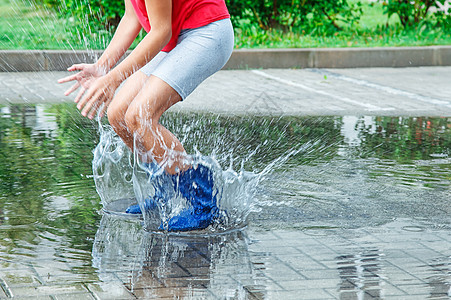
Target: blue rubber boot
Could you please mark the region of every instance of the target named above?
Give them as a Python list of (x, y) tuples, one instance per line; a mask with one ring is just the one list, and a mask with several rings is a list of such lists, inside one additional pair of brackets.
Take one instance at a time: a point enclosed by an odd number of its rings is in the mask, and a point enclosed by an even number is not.
[[(145, 163), (143, 164), (146, 169), (147, 175), (148, 173), (149, 180), (155, 180), (159, 176), (164, 176), (164, 172), (158, 164), (151, 162), (153, 163)], [(157, 189), (155, 195), (152, 197), (148, 197), (144, 200), (144, 204), (145, 210), (153, 210), (157, 208), (157, 203), (158, 199), (165, 199), (162, 189)], [(125, 212), (132, 214), (142, 214), (141, 207), (137, 204), (128, 207)]]
[[(144, 200), (145, 211), (146, 210), (152, 210), (157, 208), (157, 205), (155, 199), (157, 199), (159, 198), (155, 196), (152, 198), (149, 197)], [(125, 211), (126, 213), (133, 214), (142, 214), (141, 208), (140, 208), (138, 204), (136, 204), (128, 207)]]
[[(216, 203), (216, 198), (213, 194), (213, 185), (214, 187), (213, 173), (210, 169), (202, 165), (198, 165), (197, 168), (191, 168), (177, 175), (169, 176), (172, 180), (173, 187), (177, 187), (177, 191), (187, 200), (189, 207), (183, 210), (177, 215), (168, 220), (166, 229), (163, 223), (159, 226), (159, 230), (178, 231), (187, 231), (204, 229), (210, 225), (218, 214), (219, 210)], [(144, 204), (146, 211), (157, 209), (157, 203), (163, 201), (168, 201), (169, 198), (167, 189), (172, 187), (165, 185), (157, 184), (155, 196), (146, 198)], [(154, 164), (150, 164), (148, 173), (151, 180), (158, 180), (157, 176), (166, 176), (158, 165)], [(126, 212), (133, 214), (142, 214), (140, 207), (136, 204), (127, 208)]]
[(142, 214), (142, 212), (138, 204), (134, 204), (136, 205), (132, 205), (128, 207), (125, 211), (126, 213), (133, 214)]
[[(178, 189), (182, 196), (187, 199), (190, 207), (183, 210), (178, 215), (173, 217), (168, 220), (167, 231), (184, 231), (204, 229), (210, 225), (213, 222), (219, 211), (216, 202), (216, 198), (213, 194), (214, 181), (213, 178), (213, 172), (208, 168), (202, 165), (198, 165), (197, 168), (191, 168), (183, 172), (179, 175), (173, 176), (173, 180), (176, 186), (178, 184)], [(159, 229), (163, 229), (161, 225)], [(178, 183), (176, 183), (178, 177)]]

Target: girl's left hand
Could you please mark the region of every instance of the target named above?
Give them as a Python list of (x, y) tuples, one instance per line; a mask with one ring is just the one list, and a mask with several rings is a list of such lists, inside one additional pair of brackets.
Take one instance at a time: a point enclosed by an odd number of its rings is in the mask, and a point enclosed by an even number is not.
[(114, 94), (116, 90), (120, 84), (120, 81), (113, 78), (112, 74), (110, 73), (106, 75), (98, 78), (93, 82), (88, 90), (78, 102), (77, 107), (81, 112), (82, 115), (92, 120), (103, 103), (104, 105), (99, 114), (100, 117), (103, 117), (109, 104), (110, 104), (113, 98)]

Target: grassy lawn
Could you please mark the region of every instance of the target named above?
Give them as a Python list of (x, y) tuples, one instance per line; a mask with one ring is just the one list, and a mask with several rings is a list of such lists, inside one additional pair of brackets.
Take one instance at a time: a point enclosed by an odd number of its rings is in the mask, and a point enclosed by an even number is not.
[[(382, 3), (374, 3), (364, 2), (363, 9), (363, 14), (359, 23), (350, 28), (337, 32), (331, 36), (322, 36), (314, 34), (307, 34), (295, 31), (285, 32), (275, 30), (265, 31), (255, 27), (248, 27), (244, 29), (236, 28), (235, 40), (236, 48), (252, 48), (337, 47), (368, 47), (393, 46), (451, 45), (451, 33), (445, 33), (441, 30), (424, 28), (404, 30), (397, 26), (398, 21), (397, 16), (393, 16), (388, 22), (389, 26), (386, 28), (387, 18), (383, 13)], [(52, 13), (35, 7), (26, 0), (0, 0), (0, 49), (103, 49), (111, 35), (106, 32), (86, 38), (80, 35), (68, 20), (58, 18)]]
[(72, 28), (69, 20), (59, 18), (53, 13), (36, 7), (26, 0), (0, 0), (0, 49), (83, 49), (102, 49), (106, 43), (104, 39), (84, 39)]
[(68, 35), (64, 29), (64, 21), (57, 19), (52, 15), (42, 10), (37, 10), (32, 6), (26, 3), (20, 1), (0, 0), (0, 49), (65, 49), (70, 48), (67, 44)]
[[(280, 48), (285, 47), (290, 48), (343, 47), (367, 47), (412, 46), (445, 45), (451, 45), (451, 34), (443, 32), (441, 29), (427, 29), (423, 27), (418, 29), (411, 29), (405, 30), (401, 28), (398, 16), (394, 15), (388, 20), (383, 10), (383, 6), (381, 2), (375, 2), (371, 3), (363, 0), (363, 13), (359, 22), (352, 27), (341, 31), (337, 31), (333, 36), (320, 36), (293, 31), (288, 33), (275, 30), (266, 32), (258, 28), (247, 28), (244, 30), (238, 29), (236, 33), (236, 41), (235, 43), (238, 48)], [(352, 0), (349, 2), (357, 2), (357, 0)]]

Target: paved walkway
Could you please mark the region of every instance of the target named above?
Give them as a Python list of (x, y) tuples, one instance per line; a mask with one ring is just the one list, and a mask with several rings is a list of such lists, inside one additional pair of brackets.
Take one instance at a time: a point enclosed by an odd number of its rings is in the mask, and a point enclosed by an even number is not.
[(446, 228), (440, 229), (424, 222), (401, 219), (373, 228), (350, 229), (346, 230), (314, 228), (301, 230), (280, 230), (263, 231), (251, 227), (242, 231), (223, 235), (206, 237), (191, 237), (143, 234), (138, 223), (104, 215), (95, 239), (92, 255), (97, 274), (86, 274), (82, 280), (64, 260), (56, 262), (52, 254), (39, 261), (39, 268), (32, 265), (4, 261), (0, 257), (0, 298), (33, 299), (154, 299), (343, 299), (355, 300), (362, 299), (448, 299), (451, 295), (451, 235)]
[[(251, 225), (242, 231), (214, 237), (186, 237), (143, 234), (140, 224), (125, 220), (113, 220), (104, 215), (93, 244), (92, 261), (94, 268), (91, 274), (78, 274), (79, 265), (73, 265), (54, 249), (41, 247), (39, 252), (26, 252), (21, 263), (0, 256), (0, 299), (172, 299), (176, 298), (203, 299), (449, 299), (451, 295), (451, 239), (449, 224), (433, 224), (420, 218), (394, 220), (381, 225), (352, 229), (317, 228), (313, 227), (267, 230)], [(201, 85), (186, 101), (175, 106), (174, 110), (213, 112), (227, 114), (293, 115), (411, 115), (451, 117), (451, 86), (449, 82), (451, 67), (423, 67), (400, 69), (330, 69), (221, 71)], [(61, 72), (43, 73), (0, 73), (0, 104), (17, 103), (52, 103), (72, 100), (62, 95), (67, 86), (56, 85), (56, 80), (67, 73)]]
[[(305, 69), (299, 70), (281, 69), (221, 71), (207, 80), (185, 101), (175, 106), (173, 110), (198, 111), (229, 114), (294, 115), (346, 115), (451, 116), (451, 86), (449, 82), (451, 67), (421, 67), (417, 68), (324, 69)], [(42, 72), (40, 73), (0, 73), (0, 104), (11, 102), (42, 103), (67, 101), (71, 99), (62, 95), (68, 85), (58, 85), (55, 80), (66, 75), (66, 72)]]

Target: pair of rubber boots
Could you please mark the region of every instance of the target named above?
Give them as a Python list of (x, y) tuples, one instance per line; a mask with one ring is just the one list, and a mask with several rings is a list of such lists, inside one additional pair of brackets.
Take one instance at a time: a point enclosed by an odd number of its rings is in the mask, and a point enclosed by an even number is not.
[[(216, 198), (213, 191), (214, 182), (213, 177), (213, 172), (207, 167), (199, 164), (197, 167), (193, 167), (176, 175), (169, 175), (155, 163), (145, 164), (151, 181), (155, 184), (155, 195), (145, 199), (144, 204), (145, 210), (158, 210), (158, 203), (165, 203), (174, 195), (178, 193), (188, 201), (188, 207), (182, 210), (178, 215), (171, 217), (168, 221), (166, 226), (162, 223), (158, 229), (172, 231), (184, 231), (204, 229), (210, 225), (218, 214), (219, 210), (216, 203)], [(142, 213), (139, 205), (133, 205), (127, 208), (126, 213), (137, 214)]]

